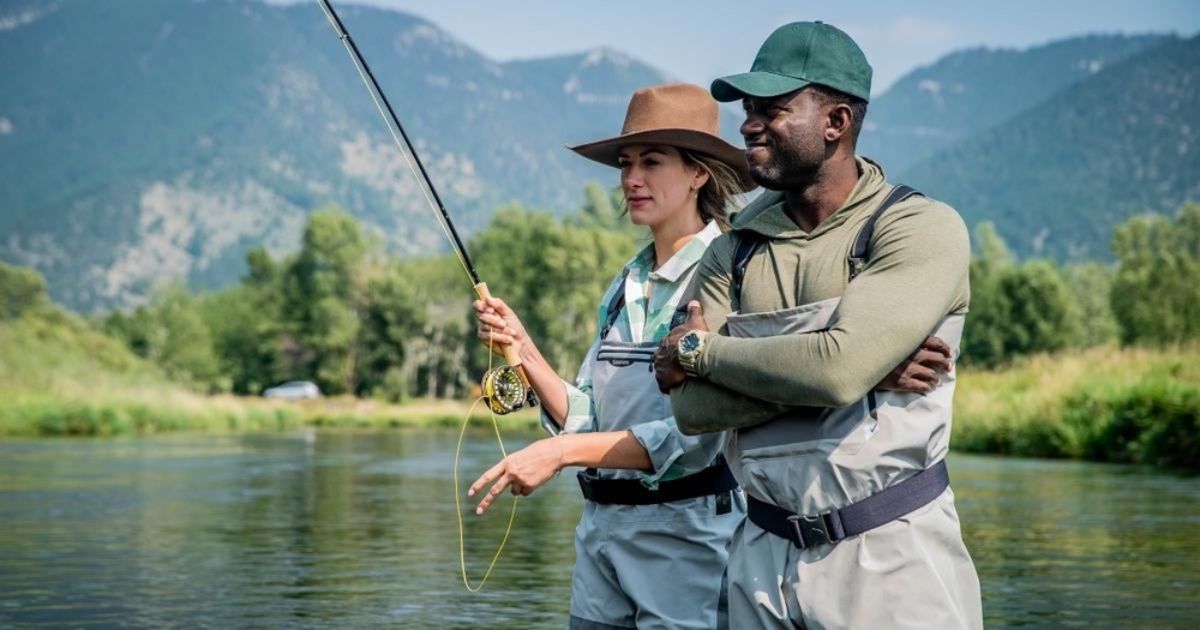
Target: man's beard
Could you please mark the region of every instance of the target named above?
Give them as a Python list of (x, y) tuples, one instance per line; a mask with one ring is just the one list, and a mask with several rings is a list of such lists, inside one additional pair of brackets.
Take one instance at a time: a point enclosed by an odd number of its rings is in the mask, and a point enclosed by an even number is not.
[(776, 191), (800, 190), (808, 187), (817, 180), (823, 161), (818, 159), (806, 159), (796, 146), (782, 146), (775, 144), (769, 161), (763, 164), (750, 166), (750, 173), (754, 181), (765, 189)]

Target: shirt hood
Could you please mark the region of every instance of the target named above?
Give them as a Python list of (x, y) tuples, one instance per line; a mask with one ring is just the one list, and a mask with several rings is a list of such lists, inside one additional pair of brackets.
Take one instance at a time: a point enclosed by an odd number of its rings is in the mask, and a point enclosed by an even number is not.
[(797, 238), (813, 238), (840, 225), (857, 212), (887, 186), (886, 179), (882, 167), (867, 157), (856, 156), (856, 161), (860, 174), (857, 182), (841, 208), (815, 228), (811, 233), (803, 231), (787, 213), (785, 207), (785, 193), (778, 191), (765, 191), (735, 216), (731, 227), (736, 231), (753, 231), (770, 238), (784, 239)]

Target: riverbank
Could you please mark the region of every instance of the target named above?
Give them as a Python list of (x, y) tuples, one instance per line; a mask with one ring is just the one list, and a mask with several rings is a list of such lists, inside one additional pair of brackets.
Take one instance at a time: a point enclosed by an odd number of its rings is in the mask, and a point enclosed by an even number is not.
[[(66, 313), (51, 318), (29, 317), (0, 324), (0, 436), (123, 435), (179, 431), (210, 432), (283, 430), (307, 426), (365, 428), (458, 426), (471, 408), (469, 401), (421, 400), (398, 405), (347, 396), (295, 403), (225, 395), (202, 395), (171, 381), (154, 365), (135, 356), (122, 345)], [(1000, 370), (960, 370), (952, 448), (968, 452), (1135, 463), (1200, 468), (1200, 345), (1168, 349), (1099, 348), (1026, 358)], [(536, 412), (528, 410), (502, 420), (506, 430), (534, 430), (537, 424)], [(470, 421), (481, 425), (488, 422), (487, 409), (478, 405)]]
[[(0, 436), (108, 436), (183, 431), (199, 432), (276, 431), (306, 426), (368, 428), (459, 426), (470, 411), (472, 424), (482, 425), (490, 422), (486, 406), (481, 403), (471, 412), (471, 402), (421, 399), (400, 405), (343, 396), (310, 401), (282, 401), (227, 395), (203, 395), (171, 381), (156, 366), (132, 354), (122, 344), (95, 331), (71, 314), (56, 313), (0, 323)], [(531, 430), (537, 426), (537, 413), (526, 411), (502, 419), (505, 430)]]

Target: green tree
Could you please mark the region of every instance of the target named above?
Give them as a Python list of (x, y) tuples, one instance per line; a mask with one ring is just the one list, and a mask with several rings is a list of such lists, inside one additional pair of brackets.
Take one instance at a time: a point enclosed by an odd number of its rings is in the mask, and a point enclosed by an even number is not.
[(222, 370), (228, 377), (233, 392), (240, 394), (258, 394), (265, 388), (279, 382), (279, 341), (280, 329), (277, 287), (259, 287), (244, 283), (238, 286), (207, 297), (202, 302), (201, 312), (212, 336), (214, 348)]
[(1093, 262), (1065, 267), (1066, 282), (1079, 308), (1080, 334), (1080, 342), (1083, 347), (1090, 347), (1112, 343), (1118, 340), (1119, 328), (1113, 313), (1110, 298), (1112, 290), (1114, 271), (1111, 266)]
[(1184, 206), (1174, 220), (1159, 216), (1136, 217), (1119, 227), (1113, 237), (1113, 249), (1119, 261), (1112, 291), (1112, 309), (1120, 328), (1121, 340), (1125, 343), (1175, 343), (1200, 336), (1200, 206), (1189, 204)]
[(984, 223), (977, 228), (976, 236), (978, 256), (971, 263), (971, 305), (964, 335), (964, 357), (967, 362), (994, 366), (1016, 356), (1041, 352), (1050, 352), (1081, 344), (1085, 334), (1080, 324), (1081, 310), (1060, 269), (1050, 261), (1036, 261), (1019, 264), (1014, 262), (1007, 248), (990, 224)]
[(1078, 346), (1082, 335), (1078, 305), (1067, 286), (1060, 270), (1054, 263), (1047, 261), (1034, 261), (1010, 267), (1001, 272), (998, 288), (1007, 302), (1008, 309), (1002, 323), (1005, 356), (1012, 356), (1055, 351), (1071, 346)]
[(330, 393), (355, 392), (356, 384), (354, 368), (361, 309), (364, 305), (363, 287), (367, 279), (364, 267), (372, 244), (363, 234), (354, 218), (339, 208), (325, 208), (311, 214), (305, 226), (300, 252), (283, 273), (283, 301), (287, 339), (282, 340), (283, 370), (288, 378), (314, 378), (323, 391)]
[(0, 320), (15, 319), (25, 313), (42, 309), (49, 303), (46, 294), (46, 284), (44, 278), (34, 269), (15, 266), (0, 262)]
[(561, 373), (573, 372), (595, 333), (598, 304), (608, 283), (635, 251), (634, 239), (626, 233), (598, 227), (585, 227), (517, 207), (509, 207), (498, 212), (489, 227), (475, 238), (471, 249), (476, 255), (481, 276), (488, 279), (492, 293), (504, 299), (514, 308), (550, 363)]
[(584, 203), (576, 214), (565, 219), (568, 224), (584, 227), (598, 228), (611, 231), (635, 233), (638, 229), (625, 218), (623, 195), (619, 187), (610, 190), (595, 182), (588, 182), (584, 189)]
[(1012, 257), (1003, 241), (990, 222), (984, 222), (977, 225), (974, 236), (977, 254), (970, 263), (970, 283), (971, 293), (970, 310), (966, 322), (962, 344), (964, 361), (989, 365), (998, 364), (1005, 359), (1004, 320), (1010, 307), (1007, 297), (1001, 290), (999, 284), (1001, 273), (1013, 265)]
[(428, 322), (427, 310), (423, 307), (414, 284), (420, 280), (408, 273), (405, 267), (397, 264), (390, 267), (386, 273), (368, 283), (367, 290), (369, 301), (364, 311), (360, 345), (363, 349), (358, 358), (358, 382), (361, 393), (369, 393), (394, 402), (401, 402), (419, 390), (406, 367), (411, 367), (410, 356), (418, 346)]
[(158, 364), (174, 380), (203, 387), (210, 390), (228, 390), (214, 347), (212, 336), (202, 314), (200, 300), (188, 294), (181, 283), (170, 283), (159, 288), (149, 304), (138, 308), (129, 315), (115, 311), (105, 319), (104, 327), (106, 331), (122, 339), (137, 354)]

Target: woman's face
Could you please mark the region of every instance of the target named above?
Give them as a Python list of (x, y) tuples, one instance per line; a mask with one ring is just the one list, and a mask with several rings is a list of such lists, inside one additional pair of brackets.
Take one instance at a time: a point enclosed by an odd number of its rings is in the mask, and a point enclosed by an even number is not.
[(685, 164), (679, 151), (673, 147), (664, 145), (631, 144), (621, 148), (618, 159), (621, 170), (621, 184), (632, 224), (653, 228), (668, 223), (684, 212), (695, 212), (695, 193), (708, 177), (699, 168)]

